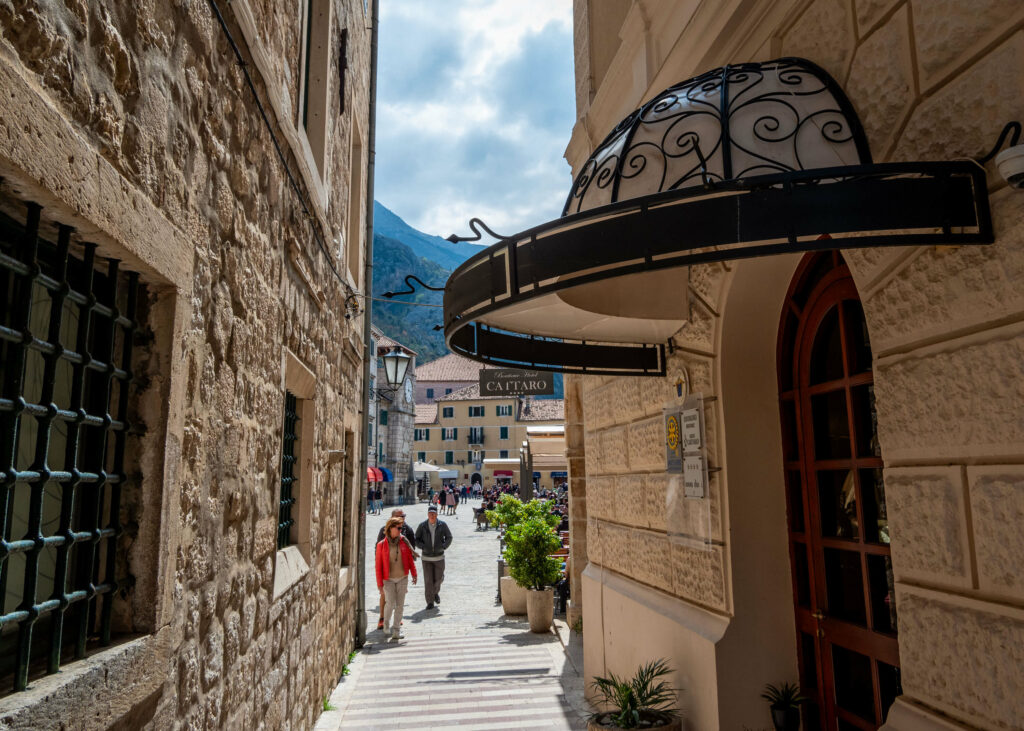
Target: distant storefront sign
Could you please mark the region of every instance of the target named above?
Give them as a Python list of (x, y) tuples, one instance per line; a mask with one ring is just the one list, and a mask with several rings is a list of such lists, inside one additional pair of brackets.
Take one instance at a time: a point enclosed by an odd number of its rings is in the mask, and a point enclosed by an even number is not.
[(566, 471), (551, 471), (551, 478), (567, 478), (568, 475)]
[(553, 373), (543, 371), (512, 369), (483, 369), (479, 371), (480, 377), (480, 389), (481, 395), (489, 396), (502, 395), (523, 395), (527, 396), (540, 395), (554, 395)]

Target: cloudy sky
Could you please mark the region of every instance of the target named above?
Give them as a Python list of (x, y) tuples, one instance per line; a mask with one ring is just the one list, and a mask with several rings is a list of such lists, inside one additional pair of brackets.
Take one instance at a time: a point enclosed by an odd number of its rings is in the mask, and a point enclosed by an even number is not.
[(380, 16), (375, 198), (414, 227), (431, 234), (469, 233), (466, 222), (476, 215), (501, 234), (511, 234), (559, 215), (572, 180), (563, 156), (575, 118), (571, 0), (380, 0)]

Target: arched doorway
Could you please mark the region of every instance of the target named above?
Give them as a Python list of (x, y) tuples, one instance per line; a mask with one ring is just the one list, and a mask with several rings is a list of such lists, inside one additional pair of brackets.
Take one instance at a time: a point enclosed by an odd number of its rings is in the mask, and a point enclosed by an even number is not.
[(476, 484), (482, 484), (482, 478), (480, 472), (473, 472), (471, 479), (471, 485)]
[(788, 528), (801, 686), (810, 700), (804, 711), (804, 728), (843, 731), (879, 728), (896, 696), (901, 692), (895, 604), (880, 450), (876, 430), (871, 349), (860, 301), (850, 272), (839, 252), (808, 253), (797, 269), (784, 304), (779, 330), (778, 371), (787, 500)]

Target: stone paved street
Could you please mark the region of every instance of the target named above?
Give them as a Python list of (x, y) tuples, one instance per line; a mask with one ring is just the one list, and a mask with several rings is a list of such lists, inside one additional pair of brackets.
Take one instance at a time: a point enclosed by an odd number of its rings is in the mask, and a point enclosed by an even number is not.
[[(471, 508), (480, 506), (479, 499), (459, 507), (459, 516), (440, 516), (449, 525), (454, 541), (448, 552), (440, 608), (426, 611), (422, 581), (408, 590), (403, 630), (406, 637), (397, 644), (388, 643), (383, 632), (377, 631), (376, 588), (372, 562), (373, 542), (390, 509), (381, 516), (367, 516), (367, 602), (369, 609), (367, 643), (351, 665), (352, 670), (331, 696), (333, 710), (325, 712), (317, 725), (318, 731), (338, 729), (583, 729), (589, 708), (584, 700), (579, 639), (556, 620), (558, 631), (543, 635), (530, 633), (524, 617), (506, 617), (496, 602), (497, 532), (475, 530)], [(426, 503), (406, 507), (408, 521), (414, 528), (426, 518)]]

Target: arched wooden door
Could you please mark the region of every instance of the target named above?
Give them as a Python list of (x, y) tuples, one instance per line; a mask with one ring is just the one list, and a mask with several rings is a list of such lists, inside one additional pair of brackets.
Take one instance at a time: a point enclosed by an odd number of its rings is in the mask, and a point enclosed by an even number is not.
[(895, 603), (880, 449), (876, 429), (871, 349), (861, 304), (849, 270), (838, 251), (808, 254), (798, 268), (784, 306), (779, 332), (778, 371), (788, 507), (790, 550), (801, 686), (811, 701), (804, 707), (804, 728), (844, 731), (879, 728), (897, 694), (901, 693)]

